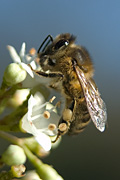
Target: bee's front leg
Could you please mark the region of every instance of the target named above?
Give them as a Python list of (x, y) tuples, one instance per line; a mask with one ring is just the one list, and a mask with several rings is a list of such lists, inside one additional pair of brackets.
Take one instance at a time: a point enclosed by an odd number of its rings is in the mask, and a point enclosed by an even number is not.
[(52, 72), (48, 73), (39, 71), (34, 72), (41, 77), (43, 77), (41, 79), (41, 83), (43, 80), (43, 84), (47, 84), (48, 87), (58, 91), (59, 90), (60, 90), (61, 85), (63, 78), (64, 77), (62, 73), (58, 72)]
[(32, 71), (36, 74), (40, 76), (42, 76), (48, 78), (60, 78), (62, 81), (63, 77), (63, 74), (59, 72), (53, 72), (45, 73), (47, 72), (38, 71), (33, 69), (30, 64), (28, 64)]
[(47, 78), (58, 78), (62, 79), (63, 78), (63, 74), (59, 72), (52, 72), (48, 73), (39, 71), (34, 71), (35, 73), (41, 76), (43, 76)]

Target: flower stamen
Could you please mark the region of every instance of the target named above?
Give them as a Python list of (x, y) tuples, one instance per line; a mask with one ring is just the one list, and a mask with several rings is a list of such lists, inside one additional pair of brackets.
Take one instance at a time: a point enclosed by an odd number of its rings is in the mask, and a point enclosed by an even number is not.
[(36, 54), (36, 52), (35, 48), (31, 48), (29, 51), (30, 55), (32, 55), (32, 56)]
[(54, 96), (48, 101), (51, 103), (57, 98)]
[(48, 111), (44, 111), (43, 116), (47, 119), (51, 118), (50, 117), (50, 112)]
[(54, 131), (56, 129), (56, 125), (54, 124), (49, 124), (48, 129), (52, 131)]
[(62, 101), (58, 101), (55, 105), (55, 107), (56, 107), (60, 108), (61, 102)]

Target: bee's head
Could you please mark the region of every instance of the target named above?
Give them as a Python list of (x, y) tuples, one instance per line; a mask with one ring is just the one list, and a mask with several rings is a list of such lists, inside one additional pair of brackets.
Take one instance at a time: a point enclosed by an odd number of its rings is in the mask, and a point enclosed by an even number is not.
[[(53, 39), (49, 34), (47, 37), (43, 42), (38, 51), (38, 56), (40, 59), (40, 64), (43, 69), (43, 70), (47, 71), (45, 70), (52, 70), (54, 67), (54, 70), (57, 62), (58, 64), (59, 59), (64, 56), (65, 56), (71, 44), (73, 44), (75, 40), (75, 36), (72, 35), (68, 33), (64, 33), (66, 34), (62, 34), (58, 35), (53, 41)], [(40, 51), (42, 48), (43, 50), (40, 53)], [(47, 44), (46, 42), (47, 40), (48, 40)], [(49, 41), (48, 38), (49, 38), (50, 38)], [(44, 46), (44, 47), (41, 46), (45, 45)], [(44, 44), (46, 43), (46, 45)]]

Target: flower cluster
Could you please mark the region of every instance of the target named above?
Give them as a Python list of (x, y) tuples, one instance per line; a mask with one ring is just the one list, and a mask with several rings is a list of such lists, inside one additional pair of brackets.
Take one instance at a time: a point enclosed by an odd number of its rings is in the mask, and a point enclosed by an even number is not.
[[(13, 60), (13, 63), (9, 64), (6, 69), (4, 73), (3, 80), (0, 90), (0, 114), (4, 115), (0, 121), (0, 136), (6, 140), (12, 143), (0, 157), (0, 164), (1, 168), (5, 164), (12, 168), (8, 171), (4, 171), (0, 172), (0, 179), (12, 179), (14, 178), (31, 179), (62, 180), (64, 179), (57, 173), (55, 169), (48, 165), (43, 163), (38, 157), (43, 157), (47, 156), (50, 152), (51, 147), (53, 148), (57, 147), (59, 142), (52, 144), (58, 133), (58, 126), (60, 117), (57, 112), (57, 105), (59, 104), (53, 105), (53, 102), (56, 97), (50, 94), (50, 92), (46, 86), (51, 82), (51, 79), (38, 76), (35, 71), (41, 69), (40, 65), (37, 62), (37, 56), (35, 48), (30, 50), (29, 54), (26, 54), (26, 46), (23, 42), (19, 55), (16, 51), (13, 46), (8, 46), (8, 48), (10, 55)], [(36, 172), (32, 171), (26, 175), (24, 173), (26, 169), (24, 165), (26, 161), (26, 158), (28, 158), (35, 168)], [(32, 135), (29, 137), (19, 138), (14, 136), (9, 132), (19, 132), (28, 133)]]
[[(22, 121), (22, 129), (23, 129), (28, 133), (32, 134), (40, 145), (48, 152), (51, 148), (51, 140), (50, 136), (56, 136), (57, 134), (57, 128), (58, 122), (60, 118), (57, 113), (56, 111), (56, 107), (52, 105), (49, 101), (45, 103), (45, 99), (41, 92), (36, 92), (33, 96), (32, 93), (28, 101), (28, 112), (23, 116)], [(31, 69), (30, 66), (36, 71), (39, 66), (35, 60), (37, 56), (35, 52), (30, 54), (26, 54), (25, 51), (26, 46), (25, 43), (23, 43), (19, 54), (18, 55), (16, 51), (13, 46), (8, 46), (8, 48), (11, 58), (13, 59), (14, 65), (12, 63), (11, 74), (14, 74), (15, 74), (15, 78), (16, 79), (18, 79), (18, 81), (13, 81), (13, 75), (12, 76), (12, 82), (18, 82), (22, 81), (22, 87), (33, 88), (35, 84), (36, 85), (40, 83), (42, 83), (46, 84), (46, 81), (41, 81), (45, 78), (41, 78), (36, 75)], [(22, 78), (22, 80), (18, 77), (20, 73), (15, 73), (16, 65), (20, 67), (21, 71), (27, 73), (27, 75)], [(5, 73), (4, 80), (6, 77), (7, 81), (10, 79), (10, 73), (8, 78)]]

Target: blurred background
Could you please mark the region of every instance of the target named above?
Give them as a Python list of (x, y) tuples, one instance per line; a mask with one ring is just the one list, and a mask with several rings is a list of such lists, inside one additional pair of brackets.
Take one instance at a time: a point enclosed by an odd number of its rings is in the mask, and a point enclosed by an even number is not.
[[(94, 63), (95, 69), (95, 76), (94, 78), (104, 101), (106, 102), (108, 114), (108, 127), (104, 133), (100, 133), (94, 126), (92, 122), (84, 132), (75, 137), (69, 137), (66, 135), (62, 138), (62, 142), (57, 149), (53, 150), (49, 156), (43, 160), (46, 163), (50, 164), (67, 180), (79, 179), (86, 180), (90, 179), (95, 180), (107, 180), (118, 179), (120, 176), (120, 119), (119, 111), (120, 105), (120, 62), (120, 0), (103, 0), (99, 1), (95, 0), (78, 0), (74, 1), (70, 0), (61, 0), (57, 1), (53, 0), (35, 0), (37, 1), (28, 0), (24, 1), (2, 0), (0, 2), (0, 80), (2, 81), (3, 72), (8, 64), (12, 62), (12, 61), (6, 48), (7, 45), (13, 45), (19, 52), (22, 42), (27, 42), (27, 51), (34, 46), (37, 50), (41, 43), (48, 34), (52, 34), (54, 38), (58, 34), (68, 32), (77, 36), (77, 40), (76, 43), (85, 46), (90, 53)], [(1, 138), (0, 141), (0, 152), (1, 154), (7, 145)]]

